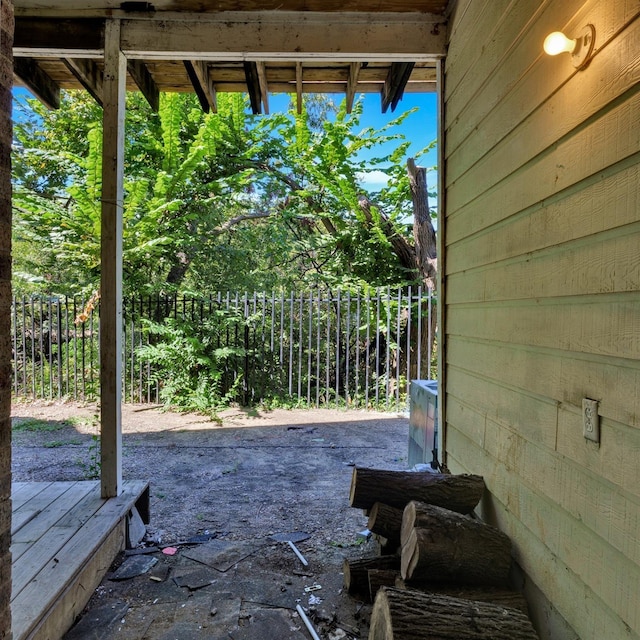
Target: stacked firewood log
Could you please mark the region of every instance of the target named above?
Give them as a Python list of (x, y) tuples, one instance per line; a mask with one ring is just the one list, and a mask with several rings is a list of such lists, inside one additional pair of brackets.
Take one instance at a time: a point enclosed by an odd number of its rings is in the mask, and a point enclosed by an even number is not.
[(368, 517), (368, 528), (378, 540), (379, 555), (370, 558), (344, 561), (343, 567), (345, 588), (354, 596), (373, 602), (369, 640), (442, 640), (452, 638), (467, 638), (475, 640), (535, 640), (537, 636), (528, 618), (526, 602), (521, 594), (509, 588), (512, 553), (511, 541), (503, 532), (471, 516), (486, 488), (481, 476), (391, 471), (354, 467), (350, 492), (350, 506), (363, 509)]

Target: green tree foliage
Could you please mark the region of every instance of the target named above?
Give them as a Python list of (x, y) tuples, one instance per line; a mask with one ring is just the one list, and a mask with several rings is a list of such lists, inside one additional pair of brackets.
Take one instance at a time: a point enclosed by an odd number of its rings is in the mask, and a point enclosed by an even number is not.
[[(151, 112), (139, 93), (127, 97), (125, 168), (124, 247), (125, 289), (127, 293), (206, 292), (237, 289), (266, 290), (298, 284), (366, 282), (373, 285), (392, 284), (416, 279), (415, 268), (399, 258), (393, 238), (409, 242), (408, 218), (411, 208), (404, 162), (408, 144), (393, 129), (408, 113), (380, 130), (358, 127), (363, 105), (357, 103), (349, 115), (343, 105), (337, 109), (325, 98), (314, 98), (299, 115), (294, 110), (269, 116), (249, 115), (243, 94), (220, 94), (218, 114), (203, 114), (193, 96), (163, 94), (158, 115)], [(14, 257), (15, 288), (18, 293), (90, 293), (99, 287), (101, 158), (101, 110), (83, 93), (65, 93), (59, 111), (47, 111), (35, 102), (15, 126), (14, 197), (15, 218)], [(365, 172), (382, 169), (390, 175), (390, 186), (375, 196), (363, 192), (359, 180)], [(396, 141), (396, 151), (364, 162), (359, 154)]]

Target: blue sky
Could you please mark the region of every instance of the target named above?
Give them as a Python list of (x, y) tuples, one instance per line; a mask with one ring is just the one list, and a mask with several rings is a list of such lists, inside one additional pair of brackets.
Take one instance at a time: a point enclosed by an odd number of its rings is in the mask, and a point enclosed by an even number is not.
[[(437, 98), (435, 92), (426, 94), (405, 94), (393, 114), (390, 109), (385, 115), (381, 110), (381, 99), (379, 94), (364, 94), (360, 96), (364, 101), (364, 110), (360, 122), (361, 129), (371, 127), (378, 129), (396, 118), (405, 111), (417, 107), (417, 111), (413, 113), (396, 130), (412, 143), (408, 153), (413, 156), (436, 139), (437, 135)], [(363, 186), (373, 191), (381, 189), (385, 182), (384, 175), (374, 172), (363, 177)], [(272, 112), (287, 108), (290, 98), (283, 94), (270, 96), (270, 106)], [(419, 164), (431, 168), (437, 164), (437, 151), (435, 148), (420, 159)], [(365, 159), (374, 155), (379, 156), (392, 151), (396, 144), (390, 143), (388, 147), (382, 147), (372, 151), (365, 151), (362, 157)], [(428, 178), (429, 187), (435, 187), (436, 179), (435, 171)], [(338, 103), (344, 98), (343, 94), (332, 95), (333, 100)]]

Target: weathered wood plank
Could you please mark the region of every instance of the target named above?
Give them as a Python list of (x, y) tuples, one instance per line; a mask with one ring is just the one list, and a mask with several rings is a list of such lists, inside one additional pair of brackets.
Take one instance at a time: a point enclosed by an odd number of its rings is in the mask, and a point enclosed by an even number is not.
[(159, 16), (144, 20), (122, 20), (122, 48), (127, 57), (155, 59), (198, 59), (205, 52), (215, 53), (216, 58), (224, 59), (225, 55), (237, 58), (239, 54), (256, 60), (295, 56), (299, 60), (312, 58), (334, 58), (347, 59), (357, 57), (363, 61), (381, 59), (406, 60), (408, 56), (416, 61), (435, 59), (445, 55), (446, 28), (442, 17), (429, 21), (424, 14), (413, 16), (409, 14), (358, 14), (344, 18), (338, 14), (290, 13), (279, 11), (260, 13), (222, 13), (171, 22)]
[(46, 489), (51, 483), (47, 482), (25, 482), (23, 483), (12, 483), (12, 500), (13, 510), (16, 511), (33, 497)]
[(36, 520), (31, 524), (39, 537), (35, 540), (28, 540), (24, 539), (16, 541), (19, 551), (16, 555), (17, 562), (14, 567), (12, 585), (12, 600), (15, 600), (25, 587), (49, 561), (55, 557), (76, 532), (83, 522), (96, 514), (104, 502), (100, 495), (100, 488), (93, 482), (89, 490), (79, 501), (75, 501), (71, 509), (67, 503), (60, 514), (45, 514), (47, 527), (42, 531)]
[[(74, 482), (55, 482), (48, 486), (46, 490), (40, 491), (27, 502), (14, 507), (12, 511), (12, 543), (18, 541), (22, 538), (33, 539), (38, 537), (36, 533), (29, 528), (29, 533), (22, 532), (20, 536), (16, 533), (21, 529), (38, 514), (50, 513), (52, 510), (56, 512), (59, 505), (53, 506), (62, 495), (70, 491), (76, 483)], [(38, 518), (39, 522), (46, 518)], [(73, 491), (73, 496), (77, 491)]]
[(362, 66), (362, 63), (358, 62), (351, 62), (349, 68), (349, 75), (347, 83), (346, 94), (345, 101), (346, 99), (346, 107), (347, 113), (351, 113), (358, 83), (358, 80)]
[[(35, 638), (60, 637), (83, 607), (118, 551), (124, 546), (124, 517), (149, 484), (141, 481), (128, 481), (123, 484), (123, 493), (116, 498), (105, 500), (100, 497), (100, 486), (96, 483), (77, 483), (90, 485), (92, 490), (58, 521), (35, 545), (36, 551), (31, 551), (18, 561), (15, 567), (12, 599), (14, 639), (21, 640), (27, 636)], [(51, 616), (50, 620), (43, 620), (43, 616)], [(26, 575), (31, 576), (25, 584)]]
[[(113, 560), (125, 545), (125, 523), (122, 519), (95, 552), (88, 559), (82, 566), (78, 574), (69, 582), (67, 587), (57, 600), (55, 606), (51, 611), (29, 635), (29, 640), (47, 640), (60, 637), (71, 627), (73, 623), (82, 612), (89, 599), (101, 581)], [(19, 640), (20, 636), (14, 635), (15, 640)]]
[[(305, 0), (303, 4), (298, 0), (231, 0), (219, 0), (213, 5), (204, 3), (200, 0), (181, 0), (180, 7), (186, 11), (203, 12), (232, 11), (240, 8), (244, 11), (280, 10), (285, 11), (303, 10), (309, 12), (369, 12), (380, 9), (379, 2), (368, 0)], [(16, 13), (33, 12), (37, 14), (43, 13), (53, 15), (76, 15), (81, 11), (83, 15), (94, 14), (105, 17), (112, 15), (119, 10), (122, 3), (118, 0), (66, 0), (62, 5), (58, 2), (43, 2), (39, 0), (16, 0)], [(408, 12), (443, 13), (448, 3), (444, 0), (388, 0), (384, 5), (385, 11)], [(176, 7), (175, 0), (154, 0), (153, 5), (156, 12), (174, 11)]]
[(256, 66), (259, 84), (259, 87), (263, 109), (264, 114), (269, 114), (269, 102), (268, 98), (269, 88), (266, 71), (265, 64), (263, 61), (259, 61)]
[(414, 62), (393, 62), (391, 66), (382, 90), (382, 112), (385, 113), (391, 107), (392, 113), (401, 99), (414, 66)]
[(51, 20), (40, 17), (33, 17), (16, 19), (14, 45), (14, 51), (17, 56), (36, 57), (41, 53), (43, 46), (55, 51), (58, 58), (71, 55), (78, 56), (99, 57), (102, 52), (103, 33), (104, 25), (103, 21), (98, 19), (68, 20)]

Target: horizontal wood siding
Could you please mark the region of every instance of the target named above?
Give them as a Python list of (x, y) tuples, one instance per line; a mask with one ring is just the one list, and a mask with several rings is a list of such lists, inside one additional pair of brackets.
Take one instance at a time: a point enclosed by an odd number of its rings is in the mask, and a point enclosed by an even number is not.
[[(445, 78), (445, 253), (444, 257), (446, 420), (447, 461), (451, 470), (484, 474), (490, 494), (482, 503), (482, 515), (513, 536), (517, 560), (530, 579), (574, 630), (566, 638), (640, 638), (640, 326), (640, 3), (621, 0), (459, 0), (451, 16)], [(575, 71), (567, 54), (549, 58), (541, 49), (545, 35), (559, 29), (571, 37), (589, 22), (597, 29), (594, 56), (586, 69)], [(600, 446), (583, 438), (581, 399), (598, 399), (601, 430)], [(552, 635), (542, 624), (539, 629), (542, 639)]]

